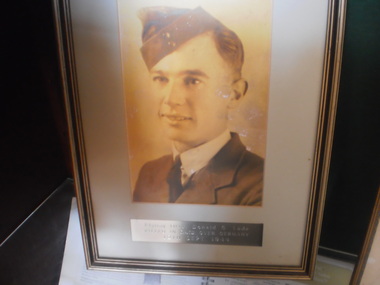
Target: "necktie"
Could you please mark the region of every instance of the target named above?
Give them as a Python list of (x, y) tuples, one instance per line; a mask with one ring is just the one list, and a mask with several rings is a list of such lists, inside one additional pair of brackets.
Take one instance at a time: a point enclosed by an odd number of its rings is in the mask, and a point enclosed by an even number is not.
[(181, 161), (179, 155), (175, 158), (175, 159), (172, 167), (167, 177), (167, 181), (169, 186), (169, 202), (171, 203), (175, 202), (182, 193), (184, 191), (181, 180)]

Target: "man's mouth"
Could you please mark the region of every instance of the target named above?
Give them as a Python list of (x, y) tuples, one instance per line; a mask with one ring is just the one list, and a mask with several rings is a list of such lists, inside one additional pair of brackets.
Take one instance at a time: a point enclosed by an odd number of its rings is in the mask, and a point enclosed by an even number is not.
[(180, 115), (164, 114), (160, 114), (160, 117), (164, 117), (172, 121), (180, 121), (191, 120), (191, 117), (187, 116)]

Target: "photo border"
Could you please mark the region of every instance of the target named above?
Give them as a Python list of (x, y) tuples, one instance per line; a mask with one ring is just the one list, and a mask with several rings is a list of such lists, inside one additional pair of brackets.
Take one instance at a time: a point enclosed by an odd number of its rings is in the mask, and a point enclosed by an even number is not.
[(346, 0), (329, 0), (329, 6), (323, 76), (321, 84), (320, 113), (316, 135), (315, 155), (309, 203), (303, 255), (302, 261), (299, 266), (249, 264), (250, 265), (234, 264), (221, 264), (198, 262), (172, 262), (156, 260), (139, 260), (134, 258), (128, 259), (116, 257), (103, 257), (99, 255), (98, 241), (96, 233), (97, 228), (94, 217), (93, 198), (91, 194), (92, 180), (88, 173), (88, 169), (93, 166), (89, 162), (86, 155), (87, 142), (84, 136), (85, 131), (82, 120), (82, 112), (78, 84), (76, 61), (74, 47), (74, 38), (72, 30), (70, 0), (54, 0), (58, 43), (60, 55), (62, 82), (65, 94), (74, 169), (74, 177), (86, 259), (88, 267), (96, 269), (123, 270), (137, 272), (162, 273), (174, 274), (223, 276), (237, 277), (310, 279), (314, 271), (322, 219), (324, 201), (329, 169), (339, 84), (345, 17)]

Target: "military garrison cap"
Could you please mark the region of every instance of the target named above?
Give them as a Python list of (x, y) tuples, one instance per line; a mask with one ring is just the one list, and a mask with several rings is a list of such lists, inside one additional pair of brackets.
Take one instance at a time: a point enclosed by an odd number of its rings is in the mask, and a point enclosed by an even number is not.
[(200, 7), (193, 9), (184, 9), (168, 7), (148, 7), (140, 10), (139, 17), (141, 20), (143, 25), (142, 40), (143, 44), (140, 51), (149, 70), (163, 58), (174, 51), (187, 41), (194, 37), (219, 26), (224, 26), (220, 22)]

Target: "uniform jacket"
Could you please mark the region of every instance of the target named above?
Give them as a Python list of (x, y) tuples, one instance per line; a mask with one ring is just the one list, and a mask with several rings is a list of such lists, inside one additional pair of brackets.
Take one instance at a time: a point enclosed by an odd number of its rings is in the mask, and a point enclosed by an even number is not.
[[(263, 182), (263, 170), (264, 160), (260, 157), (246, 150), (245, 146), (241, 142), (237, 134), (231, 133), (232, 137), (230, 141), (212, 158), (206, 166), (194, 174), (186, 185), (184, 191), (175, 202), (180, 203), (209, 204), (236, 205), (250, 205), (261, 206), (262, 202)], [(169, 172), (173, 164), (173, 159), (172, 155), (167, 155), (157, 159), (146, 163), (141, 170), (136, 185), (133, 197), (135, 202), (159, 202), (168, 203), (170, 194), (169, 191), (169, 186), (166, 180)]]

